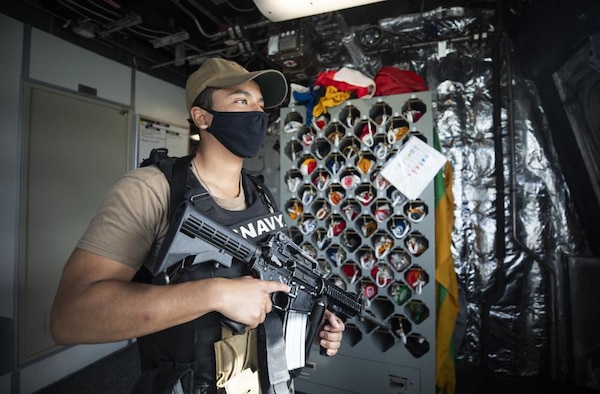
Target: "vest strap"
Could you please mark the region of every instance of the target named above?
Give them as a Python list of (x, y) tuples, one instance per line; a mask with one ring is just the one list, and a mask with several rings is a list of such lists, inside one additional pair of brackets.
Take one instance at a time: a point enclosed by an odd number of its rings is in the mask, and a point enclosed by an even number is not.
[(288, 382), (290, 378), (289, 372), (287, 366), (285, 343), (283, 335), (283, 325), (279, 316), (274, 313), (269, 313), (263, 323), (266, 346), (266, 358), (268, 377), (268, 382), (270, 386), (267, 394), (289, 394)]
[(178, 159), (174, 162), (170, 182), (170, 194), (169, 219), (172, 219), (177, 208), (180, 202), (184, 200), (184, 196), (186, 191), (187, 171), (190, 163), (194, 156), (187, 156)]

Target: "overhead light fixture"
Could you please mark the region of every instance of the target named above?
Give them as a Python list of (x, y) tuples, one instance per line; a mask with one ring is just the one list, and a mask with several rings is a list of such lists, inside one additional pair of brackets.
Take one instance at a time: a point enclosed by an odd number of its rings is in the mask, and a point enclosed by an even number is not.
[(330, 12), (378, 2), (386, 1), (384, 0), (253, 0), (257, 7), (263, 15), (273, 22), (277, 22)]
[(133, 14), (112, 22), (104, 26), (104, 30), (99, 34), (102, 36), (106, 36), (114, 32), (116, 32), (129, 27), (135, 26), (142, 23), (141, 16)]
[(151, 42), (156, 50), (157, 49), (165, 46), (174, 44), (185, 41), (189, 39), (189, 34), (185, 31), (181, 31), (171, 35), (159, 38), (152, 41)]
[(85, 19), (87, 20), (80, 21), (72, 27), (72, 31), (78, 35), (87, 39), (93, 39), (96, 35), (95, 30), (96, 32), (96, 26), (92, 21)]

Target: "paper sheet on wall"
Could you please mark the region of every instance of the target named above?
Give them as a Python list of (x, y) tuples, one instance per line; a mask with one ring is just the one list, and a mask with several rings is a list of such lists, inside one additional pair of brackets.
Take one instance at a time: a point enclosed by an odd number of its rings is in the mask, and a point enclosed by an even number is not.
[(157, 148), (167, 148), (170, 156), (177, 157), (185, 156), (189, 154), (189, 133), (188, 129), (178, 126), (142, 117), (138, 117), (138, 163), (148, 157), (152, 149)]
[(386, 179), (403, 194), (410, 199), (416, 199), (433, 179), (438, 172), (446, 162), (447, 160), (442, 154), (427, 144), (417, 137), (411, 137), (398, 153), (395, 154), (383, 167), (381, 174)]

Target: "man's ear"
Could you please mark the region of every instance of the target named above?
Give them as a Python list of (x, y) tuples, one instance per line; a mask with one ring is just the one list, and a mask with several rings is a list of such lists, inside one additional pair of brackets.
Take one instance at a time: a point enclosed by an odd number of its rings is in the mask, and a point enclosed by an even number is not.
[(206, 111), (199, 107), (196, 106), (191, 108), (190, 112), (191, 118), (195, 125), (200, 129), (207, 129), (209, 125), (207, 116), (208, 114)]

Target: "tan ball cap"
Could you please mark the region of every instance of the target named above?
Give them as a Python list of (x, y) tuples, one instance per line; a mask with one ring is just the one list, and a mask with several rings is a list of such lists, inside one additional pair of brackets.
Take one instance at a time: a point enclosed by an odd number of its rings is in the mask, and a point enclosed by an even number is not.
[(266, 109), (273, 108), (281, 104), (285, 99), (287, 95), (288, 87), (285, 77), (281, 72), (272, 69), (250, 72), (236, 62), (220, 58), (209, 58), (193, 73), (187, 79), (185, 92), (186, 94), (186, 107), (189, 112), (195, 100), (201, 92), (208, 87), (217, 88), (225, 88), (238, 85), (253, 79), (259, 86), (263, 95), (264, 101), (264, 105)]

